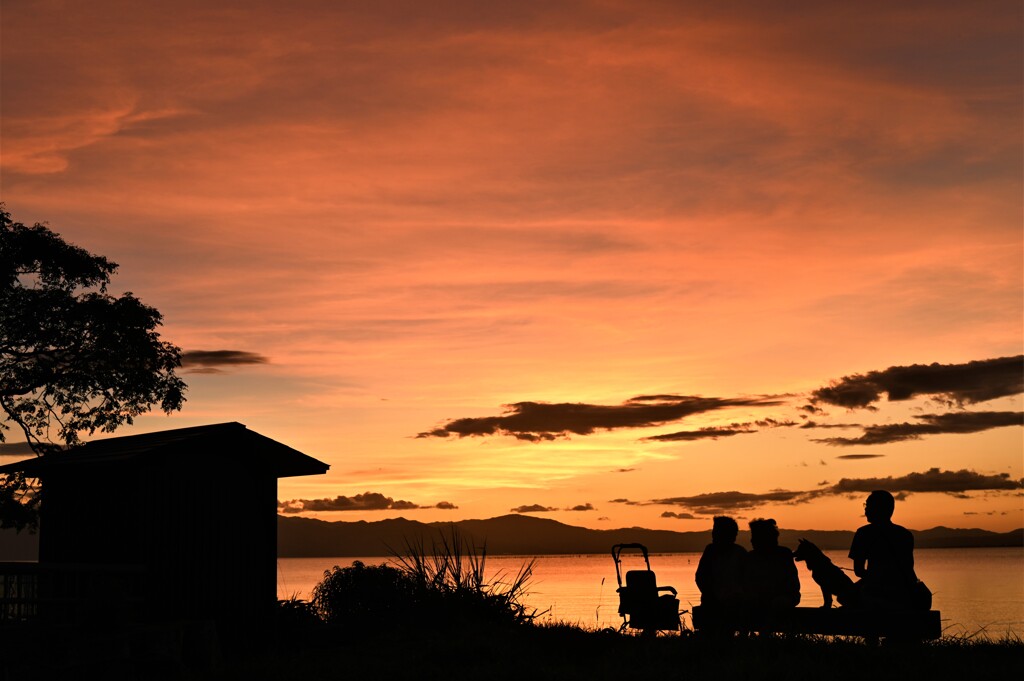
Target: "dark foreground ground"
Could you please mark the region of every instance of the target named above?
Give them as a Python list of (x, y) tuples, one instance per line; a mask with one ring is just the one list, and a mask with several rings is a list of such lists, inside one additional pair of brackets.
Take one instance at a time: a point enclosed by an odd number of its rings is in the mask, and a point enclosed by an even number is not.
[(42, 632), (26, 637), (5, 635), (0, 643), (0, 679), (64, 679), (246, 681), (301, 679), (466, 679), (531, 681), (584, 679), (588, 681), (643, 679), (711, 679), (718, 681), (769, 679), (811, 679), (823, 681), (899, 679), (909, 681), (936, 679), (982, 679), (996, 681), (1018, 677), (1024, 666), (1024, 644), (1018, 639), (947, 638), (915, 645), (871, 645), (857, 638), (758, 636), (708, 640), (691, 632), (647, 638), (631, 634), (585, 631), (568, 626), (444, 627), (429, 622), (421, 626), (398, 625), (369, 631), (354, 625), (347, 630), (288, 628), (260, 643), (231, 649), (219, 643), (216, 636), (203, 627), (167, 628), (112, 636), (98, 632)]
[(227, 657), (212, 678), (233, 679), (330, 678), (379, 678), (415, 679), (469, 678), (502, 680), (709, 679), (718, 681), (761, 679), (871, 680), (880, 679), (1015, 679), (1024, 668), (1024, 645), (1019, 641), (994, 641), (947, 639), (919, 645), (870, 645), (859, 639), (762, 636), (710, 641), (688, 633), (650, 638), (607, 632), (589, 632), (567, 627), (525, 627), (502, 632), (465, 631), (458, 634), (429, 629), (395, 635), (381, 633), (314, 645), (301, 645)]

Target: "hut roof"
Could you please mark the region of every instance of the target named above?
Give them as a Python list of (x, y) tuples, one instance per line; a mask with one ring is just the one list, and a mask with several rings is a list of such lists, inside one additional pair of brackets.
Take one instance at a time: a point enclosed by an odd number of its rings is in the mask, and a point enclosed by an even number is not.
[[(212, 450), (216, 456), (225, 458), (239, 467), (256, 465), (270, 469), (277, 478), (327, 473), (329, 465), (272, 439), (250, 430), (240, 423), (230, 422), (136, 435), (95, 440), (59, 453), (24, 460), (0, 467), (0, 474), (22, 472), (31, 477), (45, 476), (49, 472), (133, 462), (154, 462), (164, 456), (179, 460), (181, 465), (201, 465)], [(202, 454), (194, 460), (183, 459), (192, 451)]]

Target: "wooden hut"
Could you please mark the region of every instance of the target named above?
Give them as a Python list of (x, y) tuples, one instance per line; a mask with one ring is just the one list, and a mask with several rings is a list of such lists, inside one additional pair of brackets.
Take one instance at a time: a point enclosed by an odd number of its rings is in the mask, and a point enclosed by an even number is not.
[[(93, 441), (65, 452), (0, 467), (0, 474), (19, 471), (41, 480), (43, 497), (40, 517), (39, 574), (53, 571), (78, 574), (127, 571), (123, 577), (105, 581), (106, 594), (78, 586), (77, 599), (91, 602), (90, 609), (102, 608), (105, 600), (112, 608), (128, 590), (141, 618), (151, 621), (215, 621), (223, 639), (270, 618), (276, 603), (276, 527), (278, 478), (326, 473), (329, 465), (233, 422)], [(40, 601), (72, 599), (66, 588), (46, 588), (40, 582)]]

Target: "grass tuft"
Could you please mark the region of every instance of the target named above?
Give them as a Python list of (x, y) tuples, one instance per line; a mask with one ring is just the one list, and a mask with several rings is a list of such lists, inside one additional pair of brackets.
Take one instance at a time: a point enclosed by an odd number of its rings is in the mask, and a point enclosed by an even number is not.
[(528, 609), (524, 604), (535, 563), (534, 558), (521, 565), (515, 574), (500, 572), (488, 577), (486, 573), (487, 550), (485, 544), (478, 548), (453, 525), (449, 525), (447, 532), (441, 532), (428, 548), (423, 540), (407, 541), (403, 552), (392, 551), (392, 561), (396, 568), (416, 584), (431, 606), (437, 609), (436, 616), (461, 621), (475, 620), (482, 624), (508, 624), (519, 625), (532, 624), (536, 618), (545, 613)]
[[(529, 625), (542, 613), (527, 608), (524, 603), (534, 566), (533, 559), (522, 565), (515, 574), (501, 573), (486, 575), (487, 547), (477, 548), (452, 525), (428, 547), (423, 541), (407, 541), (403, 552), (394, 552), (390, 564), (369, 566), (357, 561), (347, 567), (336, 567), (324, 573), (324, 577), (314, 589), (310, 610), (332, 628), (363, 636), (375, 631), (415, 628), (441, 628), (446, 629)], [(299, 607), (282, 602), (286, 613)]]

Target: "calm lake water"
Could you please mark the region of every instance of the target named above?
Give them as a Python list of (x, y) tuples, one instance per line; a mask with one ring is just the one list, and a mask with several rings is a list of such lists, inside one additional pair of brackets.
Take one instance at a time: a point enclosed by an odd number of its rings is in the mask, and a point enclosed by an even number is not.
[[(975, 549), (920, 549), (915, 552), (917, 574), (934, 592), (933, 608), (941, 611), (945, 633), (949, 635), (986, 635), (993, 639), (1009, 634), (1024, 636), (1024, 548), (979, 548)], [(618, 627), (622, 620), (617, 613), (618, 603), (615, 567), (609, 554), (542, 556), (537, 558), (526, 603), (539, 611), (548, 610), (539, 620), (569, 622), (588, 628)], [(308, 600), (315, 585), (322, 579), (324, 571), (336, 565), (346, 567), (356, 559), (370, 565), (390, 562), (388, 557), (359, 558), (283, 558), (278, 560), (278, 594), (280, 598), (295, 597)], [(693, 580), (700, 554), (652, 554), (651, 566), (657, 575), (659, 585), (676, 587), (683, 611), (699, 603), (699, 593)], [(529, 557), (488, 557), (485, 573), (491, 579), (512, 578)], [(802, 589), (801, 606), (822, 605), (821, 594), (804, 565), (798, 562)], [(642, 567), (642, 558), (637, 554), (623, 555), (623, 571)], [(851, 567), (845, 551), (827, 551), (838, 566)], [(684, 624), (690, 625), (688, 614), (683, 614)]]

